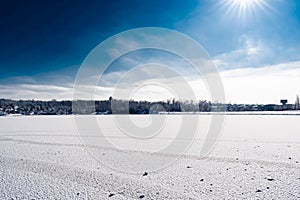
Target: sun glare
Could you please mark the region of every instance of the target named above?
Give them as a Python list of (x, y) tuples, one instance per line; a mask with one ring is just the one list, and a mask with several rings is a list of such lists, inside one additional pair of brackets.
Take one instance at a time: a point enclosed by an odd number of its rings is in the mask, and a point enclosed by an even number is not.
[(246, 8), (247, 7), (252, 6), (253, 2), (254, 4), (256, 0), (233, 0), (233, 4), (237, 4), (242, 8)]
[(266, 13), (267, 13), (267, 9), (270, 8), (269, 4), (265, 1), (267, 0), (221, 0), (221, 7), (225, 7), (227, 9), (226, 14), (226, 15), (230, 15), (233, 14), (237, 15), (238, 19), (245, 18), (250, 15), (259, 10), (261, 10)]

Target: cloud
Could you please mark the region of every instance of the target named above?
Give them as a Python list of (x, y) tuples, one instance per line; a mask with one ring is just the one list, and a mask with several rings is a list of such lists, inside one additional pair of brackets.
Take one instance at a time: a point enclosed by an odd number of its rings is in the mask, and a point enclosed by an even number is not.
[[(247, 67), (249, 68), (228, 69), (219, 72), (223, 82), (226, 98), (226, 102), (237, 103), (262, 103), (266, 104), (271, 103), (275, 103), (279, 104), (280, 99), (288, 99), (291, 104), (295, 101), (296, 94), (300, 94), (300, 61), (292, 62), (273, 65), (268, 65), (258, 68)], [(167, 88), (179, 88), (180, 85), (184, 83), (188, 83), (197, 99), (205, 100), (203, 99), (211, 100), (209, 90), (202, 77), (184, 74), (183, 79), (179, 79), (180, 73), (176, 76), (163, 76), (153, 73), (154, 77), (141, 73), (141, 71), (136, 71), (128, 80), (124, 80), (122, 87), (118, 88), (123, 91), (119, 93), (126, 96), (126, 92), (135, 90), (133, 88), (139, 88), (133, 96), (138, 99), (145, 100), (163, 100), (174, 97), (178, 99), (178, 95), (169, 96), (173, 93)], [(187, 99), (192, 97), (190, 96), (186, 96)], [(161, 85), (156, 85), (155, 83), (159, 83)], [(165, 70), (162, 74), (166, 74)], [(112, 91), (115, 91), (112, 86)]]
[[(220, 73), (224, 86), (226, 98), (226, 102), (237, 103), (275, 103), (279, 104), (280, 99), (288, 99), (289, 103), (293, 103), (297, 94), (300, 94), (300, 61), (266, 66), (258, 68), (244, 68), (223, 70)], [(206, 99), (211, 101), (209, 90), (201, 77), (195, 78), (195, 76), (184, 76), (181, 78), (172, 74), (167, 76), (158, 76), (154, 73), (152, 77), (147, 74), (140, 74), (146, 68), (143, 68), (138, 71), (133, 72), (133, 74), (127, 77), (129, 80), (124, 79), (122, 85), (117, 87), (119, 98), (127, 96), (139, 100), (164, 100), (172, 98), (180, 98), (176, 92), (176, 87), (178, 94), (178, 90), (184, 91), (185, 87), (181, 87), (183, 83), (187, 83), (193, 91), (197, 99), (202, 100)], [(73, 98), (73, 83), (70, 82), (63, 85), (45, 84), (18, 84), (0, 85), (0, 90), (1, 98), (20, 99), (34, 99), (47, 100), (54, 99), (61, 100)], [(82, 97), (89, 96), (95, 97), (95, 99), (106, 99), (116, 93), (115, 84), (108, 84), (108, 86), (85, 86), (90, 87), (87, 91), (95, 91), (95, 94), (81, 94)], [(121, 75), (112, 72), (105, 75), (107, 81), (114, 81)], [(186, 95), (187, 99), (193, 97)], [(129, 96), (128, 92), (131, 92)]]
[[(130, 53), (125, 56), (118, 59), (110, 65), (108, 70), (102, 75), (100, 83), (98, 83), (99, 75), (99, 69), (96, 65), (85, 71), (84, 79), (77, 83), (84, 85), (85, 89), (80, 93), (78, 98), (99, 99), (108, 99), (109, 95), (118, 98), (134, 98), (138, 100), (165, 100), (171, 98), (184, 98), (189, 99), (194, 97), (186, 93), (187, 89), (181, 86), (186, 83), (193, 89), (195, 98), (203, 100), (211, 100), (210, 93), (202, 76), (187, 61), (182, 58), (170, 53), (162, 51), (145, 50), (140, 52), (138, 51)], [(226, 97), (226, 102), (239, 103), (279, 103), (280, 98), (286, 98), (292, 103), (297, 93), (300, 94), (300, 61), (290, 62), (282, 62), (282, 64), (269, 64), (272, 59), (276, 57), (274, 50), (261, 40), (256, 40), (246, 35), (240, 37), (240, 47), (232, 51), (221, 54), (213, 58), (214, 62), (220, 70), (220, 75), (223, 81)], [(0, 98), (25, 99), (40, 99), (44, 100), (55, 99), (73, 99), (73, 86), (75, 78), (65, 73), (54, 73), (36, 77), (16, 77), (9, 80), (1, 80), (0, 87)], [(126, 44), (132, 46), (137, 44), (127, 42), (122, 38), (116, 42), (125, 49)], [(108, 49), (109, 55), (113, 57), (119, 54), (118, 50), (112, 49)], [(196, 62), (203, 64), (203, 69), (210, 66), (206, 59)], [(176, 94), (176, 88), (180, 88), (183, 91), (181, 95)], [(169, 69), (161, 66), (169, 66)], [(116, 89), (120, 92), (116, 95)]]
[(274, 56), (274, 53), (272, 49), (261, 40), (255, 40), (249, 37), (249, 36), (244, 35), (240, 37), (240, 48), (218, 55), (213, 58), (214, 62), (218, 68), (222, 70), (226, 69), (254, 67), (260, 67), (270, 63), (270, 62)]
[(279, 103), (280, 99), (288, 99), (290, 103), (294, 103), (295, 98), (297, 93), (300, 94), (300, 61), (297, 62), (293, 62), (269, 66), (258, 68), (245, 68), (226, 70), (221, 72), (221, 76), (223, 81), (224, 86), (226, 95), (228, 101), (235, 103)]
[(72, 97), (72, 93), (73, 91), (72, 87), (63, 86), (49, 85), (27, 84), (12, 84), (8, 85), (0, 85), (0, 88), (1, 98), (14, 99), (33, 99), (42, 100), (57, 99), (61, 100), (65, 99), (69, 99)]

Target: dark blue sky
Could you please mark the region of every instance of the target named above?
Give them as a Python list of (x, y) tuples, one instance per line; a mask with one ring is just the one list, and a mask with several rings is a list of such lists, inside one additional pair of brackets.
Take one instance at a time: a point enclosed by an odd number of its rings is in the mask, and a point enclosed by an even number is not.
[(0, 12), (0, 25), (1, 29), (0, 46), (0, 55), (1, 77), (18, 76), (28, 76), (41, 73), (46, 73), (55, 70), (69, 69), (73, 72), (75, 72), (74, 68), (78, 67), (88, 53), (99, 43), (108, 37), (125, 30), (138, 27), (149, 26), (156, 26), (169, 28), (173, 28), (176, 23), (187, 16), (197, 5), (197, 1), (189, 1), (183, 4), (181, 0), (167, 1), (169, 0), (155, 1), (148, 0), (112, 1), (72, 1), (68, 0), (54, 1), (22, 1), (8, 0), (6, 1), (1, 1)]
[[(0, 26), (1, 30), (0, 45), (0, 54), (1, 78), (15, 76), (29, 76), (56, 71), (60, 71), (76, 73), (75, 68), (79, 66), (88, 53), (98, 44), (110, 36), (126, 30), (139, 27), (154, 26), (163, 27), (178, 30), (188, 35), (202, 44), (212, 57), (237, 49), (249, 38), (255, 43), (260, 41), (271, 48), (279, 50), (272, 53), (277, 55), (267, 55), (255, 65), (272, 64), (288, 60), (298, 60), (300, 57), (297, 52), (299, 47), (300, 19), (299, 2), (292, 0), (288, 1), (274, 0), (266, 6), (262, 3), (263, 10), (256, 6), (251, 12), (239, 14), (238, 8), (221, 2), (234, 2), (240, 0), (228, 0), (208, 1), (190, 0), (183, 2), (179, 0), (167, 1), (138, 0), (90, 1), (72, 1), (68, 0), (54, 1), (43, 1), (33, 0), (27, 1), (8, 0), (1, 1), (0, 12)], [(264, 0), (252, 0), (258, 2), (267, 2)]]

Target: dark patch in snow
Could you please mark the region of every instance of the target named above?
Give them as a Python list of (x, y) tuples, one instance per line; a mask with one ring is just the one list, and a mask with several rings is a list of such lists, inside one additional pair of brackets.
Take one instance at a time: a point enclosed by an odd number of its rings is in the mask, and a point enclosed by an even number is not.
[(140, 195), (139, 198), (141, 199), (145, 197), (145, 195)]
[(108, 197), (111, 197), (115, 195), (114, 193), (110, 193)]
[(148, 172), (144, 172), (143, 176), (147, 176), (148, 174)]

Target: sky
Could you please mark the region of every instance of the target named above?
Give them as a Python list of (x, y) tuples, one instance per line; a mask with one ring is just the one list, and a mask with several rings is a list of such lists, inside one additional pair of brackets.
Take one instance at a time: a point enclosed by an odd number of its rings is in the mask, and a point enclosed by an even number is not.
[[(3, 0), (0, 4), (0, 98), (21, 99), (40, 99), (44, 100), (59, 99), (72, 99), (75, 78), (82, 63), (92, 50), (99, 44), (108, 38), (123, 31), (143, 27), (159, 27), (171, 29), (185, 34), (200, 44), (210, 57), (218, 70), (223, 82), (227, 102), (234, 103), (279, 103), (280, 99), (286, 99), (293, 104), (300, 91), (300, 2), (296, 0), (191, 0), (184, 1), (178, 0), (169, 1), (165, 0), (147, 0), (139, 1), (135, 0), (95, 1), (72, 1), (68, 0), (54, 1), (46, 1), (31, 0), (27, 1)], [(193, 78), (193, 73), (184, 73), (188, 67), (178, 59), (163, 54), (159, 55), (154, 52), (138, 52), (126, 58), (141, 62), (156, 57), (156, 62), (166, 60), (173, 66), (179, 66), (175, 69), (185, 77), (196, 91), (198, 99), (210, 99), (209, 94), (201, 77), (197, 79)], [(126, 64), (117, 61), (105, 74), (104, 79), (105, 83), (99, 89), (97, 98), (108, 99), (114, 89), (113, 85), (128, 68)], [(132, 96), (138, 99), (164, 99), (171, 98), (170, 93), (163, 88), (156, 85), (152, 87), (147, 86)], [(170, 76), (161, 77), (170, 81)]]

